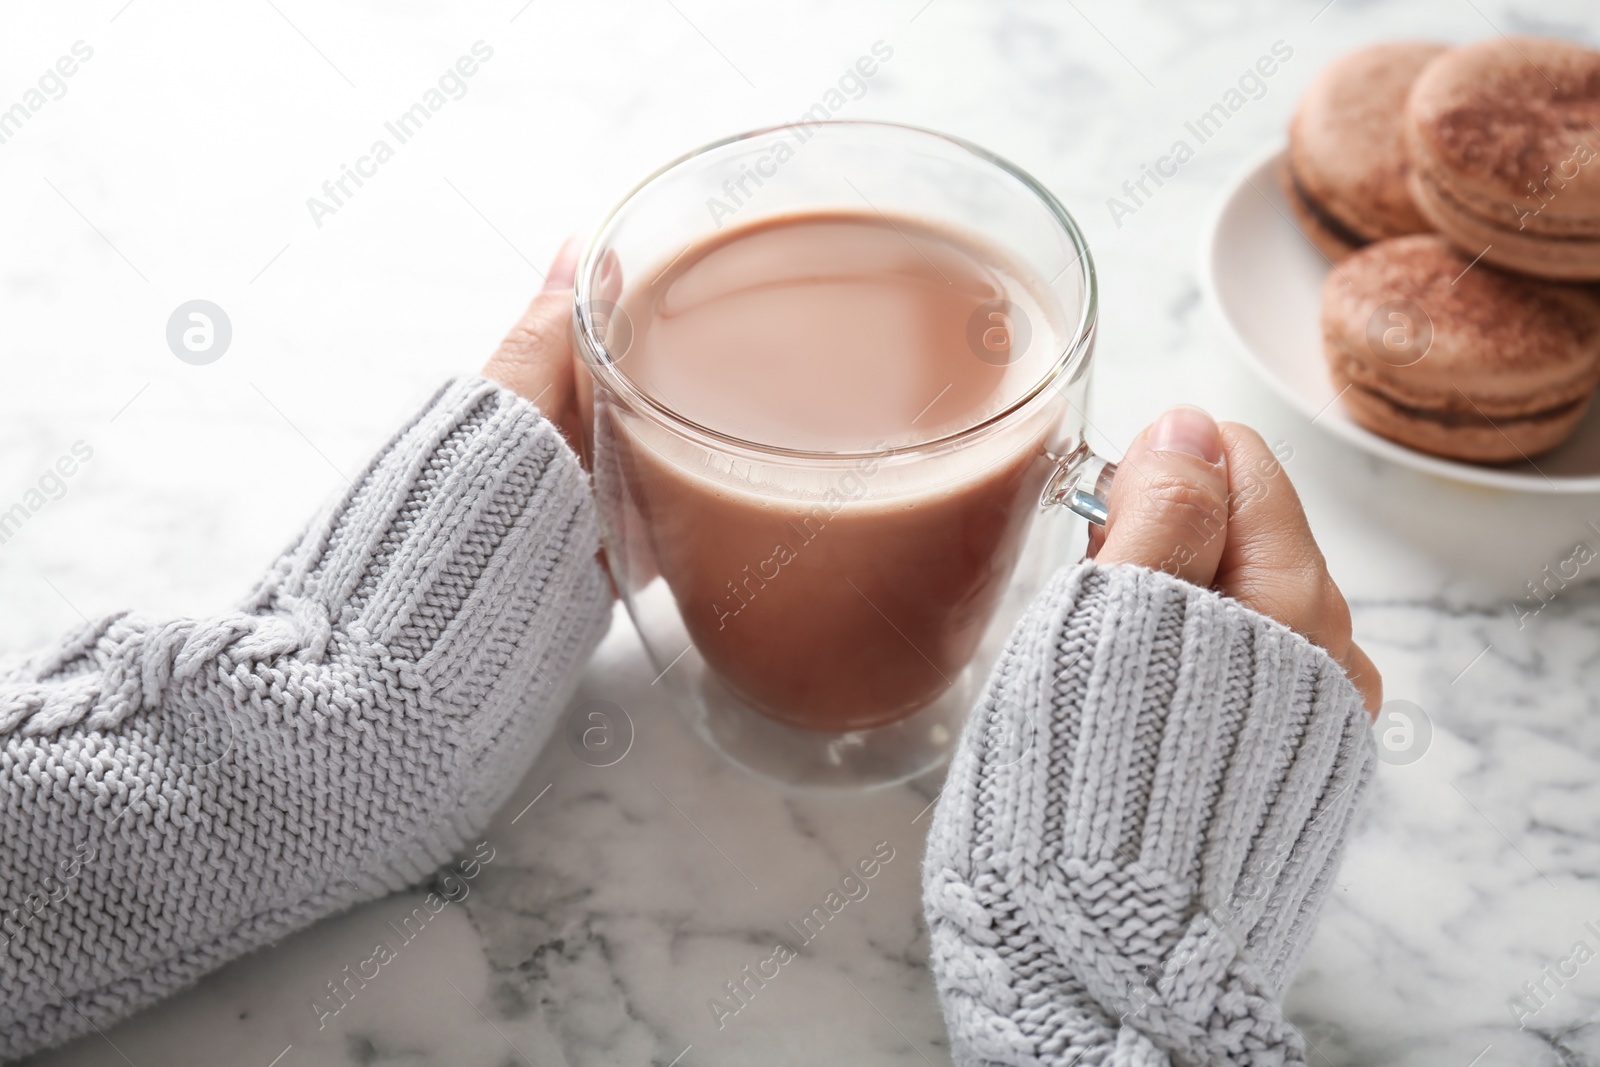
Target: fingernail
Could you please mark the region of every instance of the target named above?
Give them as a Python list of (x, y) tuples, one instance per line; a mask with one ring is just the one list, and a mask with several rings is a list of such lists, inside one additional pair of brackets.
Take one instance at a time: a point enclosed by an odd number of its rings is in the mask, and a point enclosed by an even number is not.
[(598, 299), (613, 302), (620, 299), (622, 287), (622, 275), (620, 261), (615, 250), (608, 250), (602, 257), (595, 278), (594, 292)]
[(1207, 412), (1193, 406), (1180, 406), (1169, 410), (1159, 417), (1151, 431), (1148, 445), (1152, 450), (1181, 453), (1193, 456), (1212, 464), (1221, 462), (1223, 446), (1218, 426)]
[(578, 257), (580, 250), (580, 239), (575, 235), (567, 238), (558, 251), (548, 271), (543, 287), (545, 291), (574, 287)]

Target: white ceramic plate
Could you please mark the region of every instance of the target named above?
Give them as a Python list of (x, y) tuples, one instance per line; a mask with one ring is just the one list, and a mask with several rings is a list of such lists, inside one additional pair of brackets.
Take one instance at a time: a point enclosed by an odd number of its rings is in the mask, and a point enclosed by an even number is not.
[(1325, 370), (1319, 321), (1321, 288), (1330, 265), (1297, 229), (1272, 170), (1281, 145), (1251, 165), (1225, 196), (1209, 230), (1201, 273), (1211, 298), (1239, 342), (1248, 364), (1284, 399), (1323, 428), (1372, 453), (1405, 466), (1470, 483), (1535, 492), (1600, 493), (1600, 402), (1593, 406), (1573, 437), (1556, 450), (1534, 457), (1534, 461), (1502, 466), (1481, 466), (1431, 456), (1377, 436), (1353, 422), (1336, 398), (1338, 392)]

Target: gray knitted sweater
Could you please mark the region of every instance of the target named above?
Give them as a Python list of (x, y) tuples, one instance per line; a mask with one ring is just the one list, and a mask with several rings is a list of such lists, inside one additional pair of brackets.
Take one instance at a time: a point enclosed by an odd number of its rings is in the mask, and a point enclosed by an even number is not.
[[(0, 665), (0, 1060), (8, 1060), (120, 1019), (227, 961), (327, 915), (424, 879), (482, 828), (538, 751), (610, 614), (585, 476), (555, 430), (527, 403), (483, 380), (452, 382), (382, 450), (348, 493), (310, 527), (237, 610), (205, 620), (108, 616), (29, 659)], [(1321, 900), (1373, 751), (1357, 696), (1333, 662), (1303, 639), (1228, 601), (1147, 571), (1086, 565), (1061, 573), (1017, 630), (964, 737), (934, 820), (924, 877), (935, 973), (959, 1063), (1176, 1065), (1299, 1062), (1299, 1039), (1275, 1007)]]
[(1278, 1007), (1326, 893), (1376, 752), (1360, 697), (1335, 661), (1303, 637), (1231, 601), (1152, 570), (1084, 564), (1058, 574), (1015, 630), (962, 739), (933, 820), (923, 874), (933, 968), (959, 1065), (1271, 1065), (1304, 1063), (1303, 1040)]
[(557, 433), (532, 406), (485, 381), (453, 381), (382, 450), (342, 499), (308, 528), (238, 609), (210, 619), (153, 620), (125, 614), (99, 620), (28, 660), (0, 666), (0, 1061), (108, 1024), (169, 994), (225, 962), (331, 913), (415, 883), (452, 858), (484, 825), (521, 777), (609, 617), (610, 592), (594, 559), (598, 536), (582, 470)]

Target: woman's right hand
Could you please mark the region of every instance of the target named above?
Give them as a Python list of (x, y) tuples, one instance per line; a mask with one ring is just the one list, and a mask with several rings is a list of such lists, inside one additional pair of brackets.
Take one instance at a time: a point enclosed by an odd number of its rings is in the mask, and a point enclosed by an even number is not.
[(1312, 535), (1301, 502), (1281, 463), (1257, 432), (1237, 423), (1218, 424), (1198, 407), (1170, 409), (1137, 437), (1119, 465), (1110, 495), (1108, 525), (1091, 536), (1091, 553), (1099, 563), (1132, 563), (1164, 571), (1193, 584), (1215, 590), (1301, 633), (1339, 661), (1362, 695), (1368, 711), (1375, 716), (1382, 701), (1382, 679), (1373, 663), (1352, 639), (1350, 611)]

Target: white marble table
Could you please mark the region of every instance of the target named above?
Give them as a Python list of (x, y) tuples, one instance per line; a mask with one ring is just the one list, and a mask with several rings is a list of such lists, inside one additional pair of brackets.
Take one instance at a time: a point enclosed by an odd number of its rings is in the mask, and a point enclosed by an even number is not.
[[(1466, 40), (1504, 28), (1600, 40), (1600, 14), (1582, 0), (1546, 0), (1534, 18), (1503, 0), (1282, 4), (815, 2), (774, 10), (722, 0), (647, 0), (589, 5), (513, 0), (463, 6), (97, 0), (0, 14), (0, 108), (82, 39), (94, 54), (1, 148), (0, 505), (10, 506), (77, 440), (94, 455), (0, 552), (0, 646), (22, 648), (87, 615), (121, 606), (203, 614), (233, 600), (300, 523), (445, 373), (474, 366), (516, 314), (563, 235), (587, 228), (637, 177), (690, 145), (804, 112), (877, 40), (894, 54), (846, 114), (930, 124), (987, 144), (1036, 173), (1081, 217), (1096, 250), (1105, 291), (1094, 424), (1111, 452), (1165, 404), (1196, 401), (1293, 446), (1291, 471), (1390, 693), (1425, 709), (1433, 738), (1415, 763), (1385, 766), (1288, 1007), (1313, 1044), (1312, 1063), (1455, 1066), (1600, 1064), (1600, 963), (1574, 963), (1575, 941), (1600, 949), (1600, 595), (1583, 574), (1532, 617), (1525, 584), (1599, 534), (1600, 499), (1517, 496), (1451, 485), (1369, 460), (1287, 410), (1240, 368), (1196, 278), (1201, 227), (1229, 176), (1279, 133), (1300, 89), (1321, 63), (1357, 42), (1411, 34)], [(948, 1061), (917, 905), (917, 860), (935, 779), (857, 799), (791, 798), (745, 778), (709, 755), (660, 701), (634, 634), (619, 618), (580, 693), (629, 708), (638, 736), (622, 763), (596, 769), (555, 743), (486, 835), (496, 856), (462, 902), (449, 906), (335, 1016), (312, 1005), (416, 900), (409, 893), (354, 910), (234, 965), (139, 1018), (35, 1061), (42, 1067), (187, 1065), (936, 1064)], [(706, 1003), (880, 841), (894, 852), (879, 878), (720, 1031)], [(1133, 214), (1115, 220), (1105, 204), (1277, 40), (1294, 50), (1270, 85)], [(480, 39), (493, 52), (454, 98), (329, 214), (306, 205)], [(231, 349), (209, 367), (181, 364), (163, 339), (171, 310), (193, 297), (216, 301), (233, 322)], [(1511, 1010), (1526, 981), (1546, 985), (1537, 1012)]]

